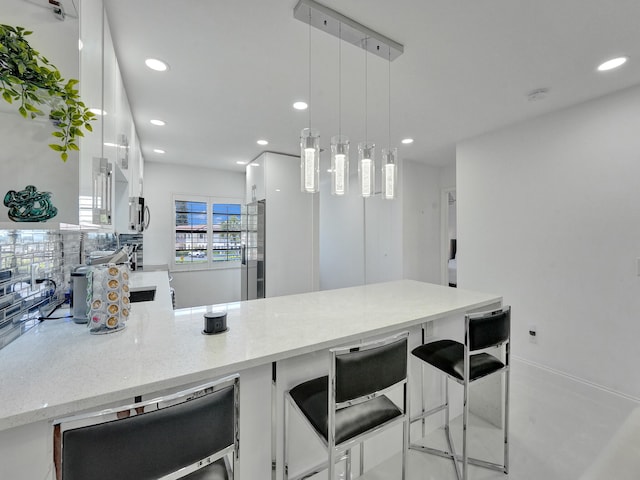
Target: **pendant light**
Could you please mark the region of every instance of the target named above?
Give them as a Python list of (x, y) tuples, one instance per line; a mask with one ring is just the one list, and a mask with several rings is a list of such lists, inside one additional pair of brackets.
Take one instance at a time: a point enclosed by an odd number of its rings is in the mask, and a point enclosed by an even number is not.
[(302, 130), (300, 139), (301, 151), (301, 187), (303, 192), (312, 193), (318, 192), (319, 186), (319, 167), (320, 139), (318, 130), (306, 128)]
[[(358, 178), (360, 195), (365, 198), (375, 195), (375, 145), (368, 141), (367, 121), (368, 95), (368, 72), (367, 57), (369, 53), (391, 61), (404, 53), (403, 45), (314, 0), (298, 0), (294, 10), (294, 18), (309, 25), (309, 98), (311, 94), (311, 26), (317, 28), (326, 33), (339, 37), (340, 46), (343, 40), (365, 50), (365, 141), (358, 144)], [(303, 130), (300, 137), (301, 153), (301, 187), (303, 192), (319, 192), (319, 132), (311, 128), (311, 111), (309, 107), (309, 127)], [(331, 175), (332, 195), (344, 195), (348, 192), (349, 182), (349, 139), (342, 135), (340, 123), (338, 135), (331, 138)], [(397, 192), (397, 150), (390, 147), (384, 151), (384, 161), (382, 173), (384, 198), (394, 198)], [(341, 121), (341, 51), (340, 53), (339, 115)]]
[(367, 198), (373, 196), (375, 192), (375, 144), (368, 142), (367, 120), (368, 110), (367, 112), (368, 102), (368, 71), (367, 57), (368, 53), (367, 46), (368, 37), (364, 39), (365, 62), (365, 141), (358, 144), (358, 169), (360, 189), (360, 193), (363, 198)]
[(343, 24), (339, 23), (339, 61), (338, 78), (339, 82), (338, 95), (339, 100), (338, 111), (338, 135), (331, 137), (331, 194), (341, 196), (348, 194), (349, 184), (349, 138), (341, 133), (341, 72), (342, 58), (341, 53), (342, 37), (341, 33)]
[(391, 148), (391, 65), (391, 61), (389, 57), (388, 68), (388, 88), (389, 92), (388, 97), (388, 146), (386, 149), (382, 149), (382, 167), (381, 171), (382, 177), (382, 198), (388, 200), (392, 200), (396, 197), (397, 183), (397, 148)]
[(319, 191), (319, 172), (320, 140), (319, 132), (311, 127), (311, 9), (309, 9), (308, 26), (309, 24), (309, 65), (308, 70), (309, 94), (308, 103), (309, 127), (302, 130), (300, 138), (301, 156), (301, 188), (302, 192), (315, 193)]

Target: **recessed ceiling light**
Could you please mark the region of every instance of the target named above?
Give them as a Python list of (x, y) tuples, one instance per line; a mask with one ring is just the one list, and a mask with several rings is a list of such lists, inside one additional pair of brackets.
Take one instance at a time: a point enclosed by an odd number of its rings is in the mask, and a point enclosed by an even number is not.
[(248, 163), (245, 161), (236, 161), (236, 164), (241, 165), (245, 165)]
[(308, 108), (308, 104), (306, 102), (300, 101), (298, 101), (293, 104), (293, 108), (299, 110), (305, 110)]
[(401, 143), (406, 144), (410, 144), (414, 142), (415, 141), (411, 138), (406, 138), (401, 140)]
[(261, 139), (256, 141), (257, 144), (263, 146), (268, 145), (269, 142), (267, 140)]
[(158, 119), (153, 119), (149, 121), (151, 122), (150, 123), (157, 126), (162, 126), (166, 125), (166, 122), (163, 121)]
[(597, 67), (597, 71), (606, 71), (614, 69), (619, 67), (626, 63), (629, 57), (617, 57), (604, 62)]
[(107, 112), (101, 109), (97, 108), (91, 108), (88, 110), (96, 115), (103, 116), (107, 115)]
[(149, 68), (156, 71), (165, 71), (169, 68), (167, 63), (158, 59), (150, 58), (149, 58), (144, 61), (148, 68)]
[(153, 149), (153, 152), (158, 154), (162, 154), (167, 153), (164, 150), (160, 149)]

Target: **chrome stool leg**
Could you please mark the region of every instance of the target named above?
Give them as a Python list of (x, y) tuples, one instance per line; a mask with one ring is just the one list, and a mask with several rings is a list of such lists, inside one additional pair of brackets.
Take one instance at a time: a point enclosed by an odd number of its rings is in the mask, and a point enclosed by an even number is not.
[(424, 364), (421, 364), (421, 409), (422, 419), (421, 423), (422, 429), (422, 438), (426, 437), (426, 419), (425, 415), (426, 409), (425, 390), (424, 387), (425, 379), (424, 381), (425, 373), (425, 368)]
[(351, 449), (346, 450), (345, 467), (345, 480), (350, 480), (352, 479), (351, 466)]
[(445, 418), (444, 427), (447, 439), (449, 449), (451, 453), (451, 458), (453, 462), (456, 473), (456, 477), (459, 479), (461, 478), (461, 474), (458, 463), (456, 459), (457, 456), (456, 453), (453, 440), (451, 435), (450, 422), (450, 413), (449, 384), (448, 377), (444, 376), (445, 390)]
[(469, 397), (468, 399), (469, 391), (469, 386), (467, 381), (464, 382), (463, 405), (463, 442), (462, 465), (462, 480), (468, 480), (468, 454), (467, 435), (467, 431), (469, 416)]
[(288, 447), (287, 434), (289, 419), (288, 399), (286, 397), (284, 400), (284, 413), (283, 446), (283, 480), (288, 480), (289, 476), (289, 467), (288, 463), (289, 459), (289, 451)]
[[(509, 420), (510, 404), (509, 400), (510, 380), (510, 369), (506, 370), (504, 377), (505, 379), (504, 396), (505, 394), (504, 403), (505, 407), (504, 418), (504, 456), (503, 461), (504, 469), (504, 473), (508, 475), (509, 467), (509, 444), (508, 440), (509, 426)], [(510, 361), (509, 357), (510, 353), (510, 342), (505, 347), (505, 356), (506, 364), (509, 365)]]

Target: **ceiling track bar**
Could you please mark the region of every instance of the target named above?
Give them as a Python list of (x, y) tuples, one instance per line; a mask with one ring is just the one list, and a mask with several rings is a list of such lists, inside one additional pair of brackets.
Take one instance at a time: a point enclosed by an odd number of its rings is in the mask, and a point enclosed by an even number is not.
[(386, 60), (393, 60), (401, 55), (404, 51), (404, 46), (340, 13), (312, 0), (299, 0), (294, 9), (294, 18), (330, 34), (380, 57)]

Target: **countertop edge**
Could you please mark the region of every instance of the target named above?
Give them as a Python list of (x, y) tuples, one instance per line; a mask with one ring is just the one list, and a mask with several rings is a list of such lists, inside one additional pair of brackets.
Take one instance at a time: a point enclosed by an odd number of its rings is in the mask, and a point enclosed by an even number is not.
[[(225, 364), (195, 371), (182, 375), (134, 386), (63, 403), (30, 410), (9, 416), (0, 418), (0, 431), (18, 427), (36, 422), (47, 421), (51, 422), (68, 415), (98, 408), (107, 404), (121, 401), (128, 397), (132, 398), (137, 395), (146, 395), (160, 390), (174, 388), (191, 383), (208, 380), (301, 355), (330, 348), (335, 346), (348, 344), (363, 338), (363, 333), (356, 333), (329, 340), (302, 346), (229, 364)], [(456, 308), (423, 317), (407, 320), (366, 331), (364, 335), (369, 336), (381, 335), (413, 327), (422, 323), (429, 322), (496, 304), (503, 301), (502, 296), (487, 294), (482, 294), (484, 299)], [(150, 306), (147, 313), (153, 313), (154, 307)], [(164, 288), (168, 288), (168, 280)], [(164, 290), (157, 293), (164, 294)]]

